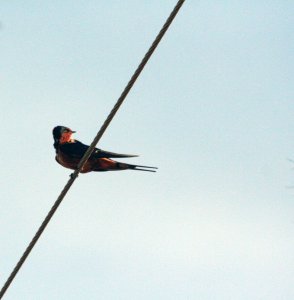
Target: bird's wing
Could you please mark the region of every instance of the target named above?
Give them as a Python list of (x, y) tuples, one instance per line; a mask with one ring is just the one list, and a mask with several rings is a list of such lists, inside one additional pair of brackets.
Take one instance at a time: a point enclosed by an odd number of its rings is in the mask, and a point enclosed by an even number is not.
[[(85, 153), (89, 147), (89, 146), (86, 145), (82, 143), (77, 140), (76, 140), (72, 143), (67, 143), (60, 146), (60, 150), (66, 154), (74, 158), (82, 158)], [(102, 150), (103, 149), (95, 148), (94, 152), (92, 153), (91, 157), (98, 158), (122, 158), (133, 157), (137, 157), (138, 155), (125, 154), (121, 154)]]
[(101, 149), (95, 148), (95, 150), (92, 155), (96, 158), (123, 158), (132, 157), (136, 157), (139, 155), (126, 154), (122, 154), (106, 151), (105, 151)]
[(70, 143), (61, 144), (59, 147), (59, 150), (63, 152), (66, 155), (72, 158), (81, 159), (89, 147), (89, 146), (86, 145), (76, 140), (74, 142)]

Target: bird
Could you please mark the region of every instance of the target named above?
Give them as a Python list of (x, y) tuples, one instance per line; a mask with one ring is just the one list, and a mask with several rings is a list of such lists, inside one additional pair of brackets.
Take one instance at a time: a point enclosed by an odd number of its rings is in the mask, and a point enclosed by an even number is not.
[[(75, 170), (84, 154), (88, 150), (89, 146), (73, 138), (72, 135), (77, 132), (65, 126), (57, 126), (53, 128), (54, 147), (56, 151), (56, 155), (55, 158), (58, 163), (64, 167)], [(95, 148), (88, 160), (80, 171), (82, 173), (86, 173), (94, 171), (100, 172), (107, 171), (132, 170), (154, 172), (156, 172), (157, 167), (153, 167), (140, 165), (130, 164), (116, 161), (111, 158), (123, 158), (138, 157), (138, 155), (126, 154), (121, 154), (107, 151), (97, 148)]]

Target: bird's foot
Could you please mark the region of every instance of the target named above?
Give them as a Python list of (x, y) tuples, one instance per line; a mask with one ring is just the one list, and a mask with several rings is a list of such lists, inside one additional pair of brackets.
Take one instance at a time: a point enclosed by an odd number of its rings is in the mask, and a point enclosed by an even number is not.
[(75, 173), (72, 173), (69, 175), (71, 179), (74, 179), (74, 177), (78, 177), (78, 175), (75, 176)]

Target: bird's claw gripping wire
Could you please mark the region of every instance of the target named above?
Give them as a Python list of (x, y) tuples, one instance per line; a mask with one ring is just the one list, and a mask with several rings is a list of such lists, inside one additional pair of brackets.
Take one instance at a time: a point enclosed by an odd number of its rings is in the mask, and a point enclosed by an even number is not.
[(79, 174), (76, 175), (76, 177), (74, 172), (72, 173), (68, 176), (72, 179), (75, 179), (73, 178), (78, 177)]

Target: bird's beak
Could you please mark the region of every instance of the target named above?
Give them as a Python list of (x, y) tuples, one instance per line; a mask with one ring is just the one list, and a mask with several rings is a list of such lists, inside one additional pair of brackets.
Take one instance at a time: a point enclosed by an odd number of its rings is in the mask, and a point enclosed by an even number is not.
[(71, 133), (76, 133), (76, 131), (71, 130)]

